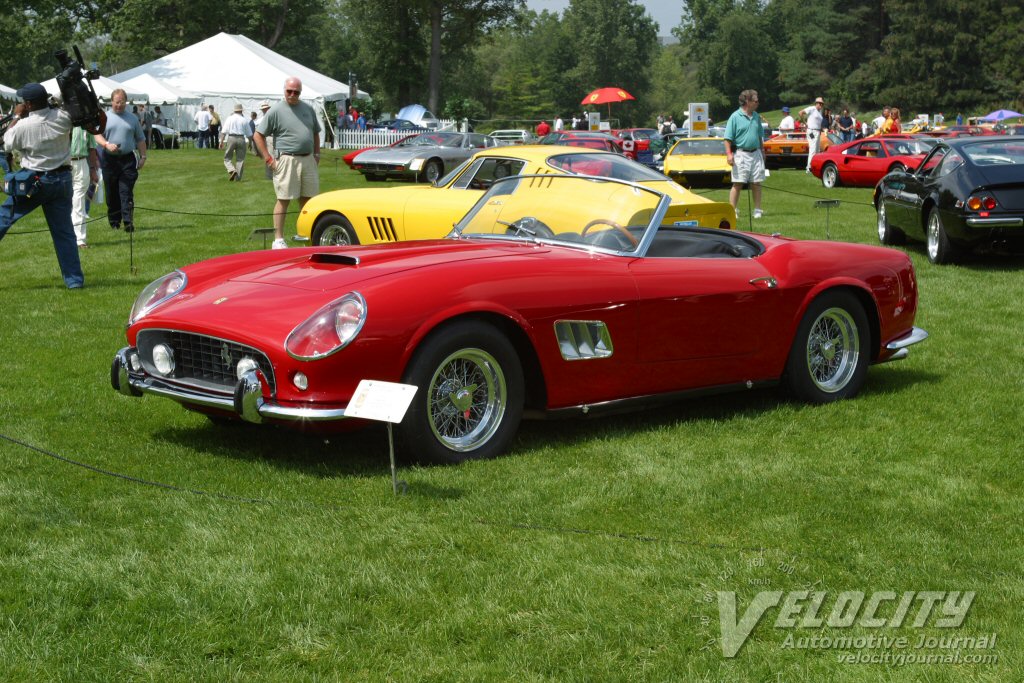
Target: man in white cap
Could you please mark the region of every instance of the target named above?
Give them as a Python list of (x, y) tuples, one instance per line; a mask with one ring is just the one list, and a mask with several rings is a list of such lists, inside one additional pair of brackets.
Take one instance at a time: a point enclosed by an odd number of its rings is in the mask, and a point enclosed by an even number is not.
[(807, 174), (811, 172), (811, 161), (813, 157), (820, 149), (820, 137), (822, 133), (824, 118), (822, 112), (824, 104), (823, 98), (819, 96), (815, 99), (815, 103), (811, 106), (804, 109), (801, 113), (801, 119), (805, 121), (807, 128), (808, 154), (806, 170)]
[(233, 113), (227, 118), (223, 125), (220, 143), (224, 151), (224, 164), (227, 171), (229, 181), (242, 180), (243, 167), (247, 149), (247, 138), (249, 134), (249, 123), (242, 114), (243, 108), (241, 104), (235, 104)]

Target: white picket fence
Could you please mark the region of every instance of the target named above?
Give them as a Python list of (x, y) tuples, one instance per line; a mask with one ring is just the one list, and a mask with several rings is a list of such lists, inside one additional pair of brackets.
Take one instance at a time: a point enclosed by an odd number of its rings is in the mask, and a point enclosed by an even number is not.
[[(354, 130), (334, 131), (335, 138), (334, 149), (358, 149), (366, 147), (389, 145), (415, 133), (410, 131), (403, 131), (379, 129), (371, 130)], [(458, 131), (463, 130), (463, 123), (452, 120), (439, 120), (439, 130), (446, 131)]]

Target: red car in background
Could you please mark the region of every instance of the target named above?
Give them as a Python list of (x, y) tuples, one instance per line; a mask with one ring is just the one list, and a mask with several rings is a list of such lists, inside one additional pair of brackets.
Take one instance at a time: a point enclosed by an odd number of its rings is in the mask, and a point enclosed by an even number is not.
[[(370, 147), (359, 148), (350, 152), (343, 156), (343, 160), (349, 168), (353, 167), (354, 160), (356, 156), (365, 151), (373, 149), (377, 149), (381, 146), (368, 146)], [(417, 134), (404, 137), (388, 145), (384, 145), (389, 147), (394, 146), (405, 140), (419, 134)]]
[(540, 139), (540, 144), (549, 145), (554, 144), (588, 148), (614, 152), (625, 155), (623, 141), (607, 133), (591, 131), (563, 131), (549, 134)]
[(872, 187), (886, 174), (898, 170), (915, 169), (937, 141), (931, 138), (902, 137), (871, 137), (831, 147), (825, 151), (814, 155), (811, 161), (811, 173), (821, 179), (824, 186), (830, 188), (841, 185)]
[(623, 153), (629, 158), (650, 167), (656, 167), (655, 157), (665, 151), (666, 146), (661, 136), (655, 128), (630, 128), (628, 129), (619, 129), (610, 131), (612, 136), (622, 141)]

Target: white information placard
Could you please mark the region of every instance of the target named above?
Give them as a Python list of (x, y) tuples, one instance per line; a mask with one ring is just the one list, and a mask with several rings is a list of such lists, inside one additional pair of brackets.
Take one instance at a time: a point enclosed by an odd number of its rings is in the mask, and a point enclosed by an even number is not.
[(418, 387), (412, 385), (364, 379), (359, 384), (345, 411), (346, 417), (352, 417), (392, 423), (400, 423), (408, 409)]

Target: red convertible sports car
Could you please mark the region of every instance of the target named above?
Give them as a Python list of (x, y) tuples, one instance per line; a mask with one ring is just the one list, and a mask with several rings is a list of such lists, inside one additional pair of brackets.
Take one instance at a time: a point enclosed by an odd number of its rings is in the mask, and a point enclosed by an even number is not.
[(832, 146), (826, 151), (814, 155), (811, 161), (811, 172), (820, 179), (826, 188), (844, 185), (873, 187), (883, 176), (892, 171), (916, 168), (935, 142), (932, 138), (903, 138), (871, 137), (843, 144)]
[(928, 334), (914, 326), (919, 291), (910, 259), (902, 251), (867, 245), (806, 241), (695, 227), (666, 218), (671, 197), (633, 182), (580, 176), (536, 175), (497, 179), (446, 239), (378, 245), (257, 251), (215, 258), (173, 271), (144, 288), (131, 310), (125, 347), (117, 352), (110, 371), (113, 387), (126, 396), (157, 395), (219, 418), (231, 417), (303, 428), (342, 422), (358, 383), (367, 378), (416, 386), (416, 394), (396, 433), (401, 451), (412, 458), (451, 462), (498, 455), (507, 448), (522, 418), (585, 415), (704, 394), (782, 384), (805, 401), (821, 403), (854, 396), (863, 386), (869, 365), (899, 359)]

